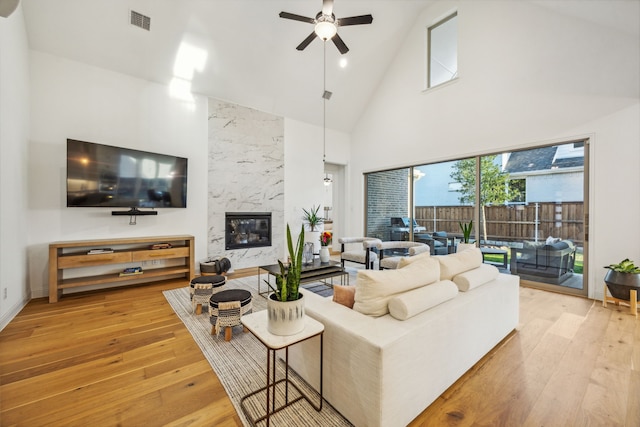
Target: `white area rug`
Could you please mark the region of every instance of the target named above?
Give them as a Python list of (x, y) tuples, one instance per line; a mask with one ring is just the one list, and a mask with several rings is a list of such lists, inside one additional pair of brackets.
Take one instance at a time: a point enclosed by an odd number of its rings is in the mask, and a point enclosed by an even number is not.
[[(207, 311), (203, 307), (203, 314), (199, 315), (192, 314), (192, 310), (188, 287), (164, 291), (165, 296), (171, 306), (190, 332), (225, 388), (240, 418), (246, 426), (250, 425), (240, 405), (242, 397), (266, 385), (266, 362), (267, 350), (250, 332), (244, 333), (241, 326), (233, 327), (233, 339), (229, 342), (224, 341), (224, 331), (217, 337), (211, 335), (211, 325)], [(320, 412), (315, 411), (306, 401), (302, 400), (271, 417), (271, 426), (349, 426), (352, 425), (325, 401)], [(266, 299), (258, 294), (257, 286), (258, 280), (257, 276), (239, 279), (229, 280), (223, 289), (245, 289), (252, 293), (253, 311), (266, 309)], [(255, 418), (265, 413), (265, 395), (261, 393), (254, 398), (248, 400), (252, 415)], [(317, 405), (318, 395), (291, 370), (289, 370), (290, 377)], [(277, 361), (277, 379), (284, 378), (284, 362)], [(294, 389), (289, 387), (289, 399), (297, 396)], [(261, 291), (266, 290), (264, 282), (261, 286)], [(258, 425), (264, 425), (263, 421)]]

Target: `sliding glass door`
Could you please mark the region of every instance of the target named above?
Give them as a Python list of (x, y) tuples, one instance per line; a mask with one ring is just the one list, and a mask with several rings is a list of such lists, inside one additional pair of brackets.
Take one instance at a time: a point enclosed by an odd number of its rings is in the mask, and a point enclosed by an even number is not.
[(570, 293), (586, 295), (586, 235), (588, 180), (588, 139), (559, 144), (371, 173), (366, 174), (366, 235), (384, 240), (411, 240), (430, 244), (432, 255), (443, 255), (456, 252), (464, 237), (464, 229), (472, 225), (470, 241), (481, 248), (484, 262), (495, 265), (503, 272), (519, 275), (523, 284)]

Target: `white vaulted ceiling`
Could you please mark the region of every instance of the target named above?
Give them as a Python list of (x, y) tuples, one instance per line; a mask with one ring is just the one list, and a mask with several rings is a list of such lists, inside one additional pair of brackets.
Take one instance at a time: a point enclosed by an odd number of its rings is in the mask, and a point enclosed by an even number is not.
[[(322, 125), (323, 43), (317, 38), (302, 53), (294, 48), (314, 30), (311, 24), (278, 18), (281, 11), (312, 17), (321, 10), (322, 0), (22, 0), (30, 48), (155, 82), (168, 85), (174, 76), (174, 68), (180, 47), (188, 45), (207, 54), (203, 68), (192, 73), (191, 92), (205, 95), (313, 124)], [(339, 33), (351, 51), (345, 55), (349, 66), (340, 69), (338, 62), (341, 56), (331, 42), (327, 42), (327, 88), (333, 95), (327, 105), (327, 127), (348, 132), (352, 130), (420, 12), (438, 0), (334, 0), (334, 14), (339, 18), (365, 14), (373, 14), (373, 24), (339, 28)], [(562, 13), (625, 31), (637, 32), (638, 0), (584, 1), (566, 0), (534, 2)], [(129, 24), (130, 9), (151, 17), (151, 31), (146, 31)]]
[[(204, 69), (193, 74), (192, 91), (198, 93), (306, 122), (322, 125), (323, 43), (317, 38), (303, 51), (296, 51), (296, 46), (313, 31), (313, 25), (279, 18), (281, 10), (313, 18), (322, 8), (322, 0), (58, 0), (52, 1), (22, 0), (31, 48), (163, 84), (171, 82), (179, 46), (185, 43), (208, 52)], [(351, 130), (419, 12), (434, 0), (335, 0), (334, 13), (338, 18), (372, 13), (374, 19), (372, 24), (339, 28), (339, 33), (351, 51), (345, 55), (349, 64), (345, 69), (338, 66), (340, 55), (331, 41), (327, 45), (327, 89), (334, 93), (327, 107), (327, 126), (346, 131)], [(129, 24), (129, 9), (151, 17), (151, 31), (146, 31)]]

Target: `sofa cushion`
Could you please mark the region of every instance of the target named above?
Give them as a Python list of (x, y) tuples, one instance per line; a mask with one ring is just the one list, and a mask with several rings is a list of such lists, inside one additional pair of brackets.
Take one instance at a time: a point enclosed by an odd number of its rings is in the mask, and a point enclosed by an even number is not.
[(452, 280), (453, 277), (463, 272), (471, 270), (481, 265), (483, 260), (481, 250), (478, 248), (471, 248), (469, 249), (458, 253), (435, 257), (440, 263), (440, 280)]
[(349, 308), (353, 308), (354, 303), (355, 299), (355, 286), (349, 286), (333, 285), (333, 301), (343, 305)]
[(441, 281), (393, 296), (388, 303), (389, 311), (392, 316), (399, 320), (406, 320), (435, 306), (454, 298), (458, 293), (458, 287), (451, 281)]
[[(420, 262), (421, 259), (426, 258), (430, 258), (430, 253), (428, 252), (424, 252), (414, 256), (408, 257), (402, 257), (398, 262), (397, 267), (398, 269), (403, 268), (409, 265), (414, 262)], [(439, 270), (439, 266), (438, 264), (438, 268)]]
[(440, 274), (438, 260), (420, 255), (412, 258), (410, 264), (396, 270), (360, 270), (357, 274), (354, 310), (367, 315), (376, 316), (381, 316), (388, 313), (388, 300), (396, 294), (400, 293), (436, 282)]
[(495, 266), (487, 264), (482, 264), (476, 268), (459, 274), (453, 277), (453, 281), (457, 286), (460, 291), (465, 292), (475, 288), (491, 281), (498, 277), (500, 271)]

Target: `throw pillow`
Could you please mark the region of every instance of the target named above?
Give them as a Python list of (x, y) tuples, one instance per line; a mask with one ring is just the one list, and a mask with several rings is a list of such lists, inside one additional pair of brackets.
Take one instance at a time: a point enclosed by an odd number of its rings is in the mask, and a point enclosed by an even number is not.
[(355, 293), (356, 289), (355, 286), (351, 286), (333, 285), (333, 301), (340, 304), (352, 309), (355, 301)]
[(457, 286), (460, 291), (465, 292), (475, 288), (491, 281), (498, 277), (500, 271), (494, 266), (486, 264), (481, 264), (479, 267), (459, 274), (453, 277), (453, 281)]
[(393, 270), (360, 270), (357, 275), (355, 297), (354, 310), (367, 315), (376, 316), (381, 316), (388, 313), (388, 300), (393, 296), (400, 293), (436, 282), (440, 274), (438, 261), (430, 257), (416, 256), (408, 266)]
[(422, 253), (408, 257), (402, 257), (399, 261), (397, 267), (399, 269), (407, 266), (414, 262), (419, 262), (424, 258), (430, 258), (430, 253), (428, 252), (424, 252)]
[(390, 299), (388, 304), (390, 315), (399, 320), (406, 320), (435, 306), (454, 298), (458, 293), (458, 289), (453, 282), (447, 280), (445, 281), (439, 281), (428, 286), (421, 287), (395, 296)]
[(440, 263), (440, 280), (452, 280), (453, 277), (463, 272), (476, 268), (481, 265), (483, 260), (481, 250), (478, 248), (471, 248), (469, 249), (458, 253), (435, 257)]

